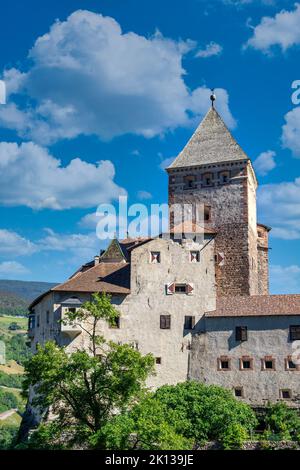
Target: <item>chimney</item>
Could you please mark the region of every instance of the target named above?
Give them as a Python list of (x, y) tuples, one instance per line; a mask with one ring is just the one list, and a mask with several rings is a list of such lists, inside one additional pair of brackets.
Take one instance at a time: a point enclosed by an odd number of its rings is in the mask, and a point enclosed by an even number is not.
[(96, 255), (94, 258), (94, 264), (95, 266), (99, 264), (100, 260), (100, 256)]

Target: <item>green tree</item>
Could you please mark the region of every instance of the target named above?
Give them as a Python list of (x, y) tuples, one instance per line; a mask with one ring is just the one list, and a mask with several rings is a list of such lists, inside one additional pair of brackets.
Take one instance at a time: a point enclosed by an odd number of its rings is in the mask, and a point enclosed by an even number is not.
[(92, 435), (105, 425), (116, 412), (124, 412), (138, 399), (143, 390), (146, 377), (153, 371), (154, 359), (150, 354), (143, 356), (127, 344), (119, 345), (112, 342), (106, 342), (99, 333), (101, 321), (106, 320), (112, 325), (119, 314), (110, 302), (110, 297), (104, 294), (93, 294), (93, 302), (86, 302), (77, 312), (68, 312), (63, 321), (79, 324), (86, 333), (89, 339), (88, 351), (78, 351), (68, 354), (64, 348), (58, 346), (52, 342), (47, 342), (44, 347), (39, 347), (37, 352), (25, 365), (24, 392), (26, 396), (31, 386), (35, 391), (34, 405), (43, 411), (51, 409), (55, 416), (51, 433), (47, 424), (38, 431), (40, 442), (44, 440), (44, 446), (55, 445), (62, 438), (66, 446), (73, 446), (76, 442), (87, 443)]
[[(182, 432), (185, 437), (194, 440), (196, 444), (210, 440), (217, 441), (226, 444), (226, 448), (241, 446), (241, 438), (246, 439), (251, 431), (256, 427), (257, 421), (255, 414), (249, 406), (235, 399), (230, 391), (221, 387), (212, 385), (207, 385), (192, 381), (170, 386), (164, 386), (157, 390), (154, 397), (169, 409), (176, 411), (176, 416), (180, 416), (184, 425)], [(233, 433), (238, 430), (239, 436), (234, 443), (232, 437)]]
[(300, 417), (298, 411), (287, 406), (287, 404), (283, 402), (273, 404), (269, 404), (267, 408), (264, 420), (266, 425), (266, 436), (272, 437), (272, 435), (278, 436), (278, 438), (288, 440), (300, 440)]
[(118, 450), (138, 449), (147, 450), (178, 450), (191, 449), (193, 444), (192, 440), (183, 436), (181, 430), (184, 425), (180, 416), (173, 410), (169, 409), (153, 397), (153, 395), (148, 394), (141, 402), (137, 404), (129, 411), (114, 417), (102, 428), (94, 435), (91, 441), (95, 447)]

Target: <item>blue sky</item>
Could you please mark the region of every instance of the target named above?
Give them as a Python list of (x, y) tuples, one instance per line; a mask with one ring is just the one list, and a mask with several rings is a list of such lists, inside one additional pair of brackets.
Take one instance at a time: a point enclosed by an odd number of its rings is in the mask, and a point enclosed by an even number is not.
[(139, 1), (135, 0), (61, 1), (13, 0), (1, 6), (0, 51), (0, 78), (6, 82), (8, 95), (6, 104), (0, 106), (0, 278), (53, 281), (61, 281), (72, 273), (81, 263), (89, 260), (104, 244), (95, 237), (95, 209), (99, 203), (115, 202), (120, 194), (128, 194), (129, 202), (160, 203), (167, 201), (167, 177), (162, 168), (167, 161), (178, 154), (209, 107), (209, 87), (217, 88), (217, 108), (256, 167), (260, 186), (258, 193), (258, 220), (274, 227), (270, 241), (271, 293), (300, 292), (300, 106), (292, 102), (292, 82), (299, 80), (300, 30), (300, 5), (286, 0), (189, 0)]

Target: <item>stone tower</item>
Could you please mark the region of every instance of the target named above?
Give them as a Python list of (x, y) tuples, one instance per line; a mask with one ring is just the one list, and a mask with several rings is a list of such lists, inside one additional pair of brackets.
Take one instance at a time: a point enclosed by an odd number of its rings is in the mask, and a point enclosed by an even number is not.
[[(268, 254), (267, 238), (262, 225), (260, 233), (264, 232), (264, 240), (259, 246), (264, 245), (258, 254), (258, 241), (256, 207), (256, 198), (257, 180), (250, 160), (235, 140), (213, 105), (183, 150), (167, 169), (169, 176), (169, 205), (176, 204), (192, 204), (193, 208), (192, 217), (195, 217), (196, 205), (204, 206), (204, 222), (208, 227), (216, 230), (215, 246), (216, 282), (218, 296), (255, 295), (268, 293)], [(170, 226), (174, 222), (170, 215)]]

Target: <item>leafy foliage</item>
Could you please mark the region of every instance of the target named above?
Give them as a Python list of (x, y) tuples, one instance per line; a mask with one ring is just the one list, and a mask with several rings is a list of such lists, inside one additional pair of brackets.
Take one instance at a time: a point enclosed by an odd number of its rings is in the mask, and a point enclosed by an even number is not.
[(6, 346), (6, 360), (8, 361), (12, 359), (19, 363), (19, 364), (23, 365), (30, 355), (30, 351), (26, 343), (27, 340), (25, 334), (17, 334), (9, 338), (5, 336), (0, 336), (0, 340), (4, 341)]
[(265, 437), (269, 439), (273, 439), (274, 435), (278, 437), (277, 438), (285, 440), (300, 440), (300, 417), (298, 411), (287, 406), (287, 404), (283, 402), (273, 404), (269, 404), (266, 410), (266, 414), (264, 419), (267, 428), (265, 433)]
[(0, 390), (0, 413), (7, 411), (14, 408), (18, 408), (19, 402), (19, 401), (16, 396), (12, 393), (8, 391), (1, 389)]
[[(190, 381), (172, 386), (164, 386), (157, 390), (154, 397), (167, 407), (177, 412), (181, 418), (184, 425), (182, 432), (185, 437), (193, 440), (197, 443), (209, 440), (223, 442), (228, 449), (231, 445), (235, 447), (240, 444), (241, 438), (245, 439), (248, 435), (250, 431), (254, 429), (257, 424), (257, 420), (254, 413), (250, 407), (246, 404), (236, 400), (232, 395), (230, 391), (217, 386), (212, 385), (208, 386), (194, 381)], [(230, 436), (233, 436), (235, 432), (238, 432), (240, 436), (235, 443)]]
[(152, 450), (178, 450), (191, 449), (192, 445), (192, 440), (185, 438), (182, 434), (181, 429), (183, 424), (179, 415), (173, 410), (169, 410), (164, 405), (149, 394), (141, 402), (137, 404), (128, 412), (118, 415), (113, 418), (93, 436), (92, 442), (96, 447), (119, 450), (135, 449)]
[(7, 450), (13, 448), (14, 448), (15, 443), (18, 431), (18, 426), (7, 425), (2, 425), (0, 428), (0, 450)]
[(21, 388), (23, 379), (22, 375), (14, 374), (6, 374), (5, 372), (1, 371), (0, 372), (0, 386), (10, 387), (17, 388)]
[[(64, 348), (58, 347), (54, 342), (47, 342), (43, 348), (39, 347), (37, 353), (27, 361), (25, 369), (24, 394), (28, 394), (29, 387), (34, 387), (36, 394), (33, 404), (43, 410), (51, 409), (57, 417), (55, 420), (60, 436), (64, 436), (63, 440), (71, 446), (77, 443), (87, 442), (89, 437), (107, 423), (117, 410), (124, 411), (138, 399), (144, 387), (144, 383), (149, 373), (153, 371), (154, 359), (150, 354), (143, 356), (128, 345), (119, 345), (111, 342), (107, 343), (102, 336), (98, 335), (99, 323), (104, 320), (112, 323), (118, 314), (110, 302), (109, 296), (102, 294), (94, 294), (94, 302), (86, 302), (82, 308), (74, 313), (68, 312), (64, 321), (79, 324), (87, 333), (89, 340), (88, 351), (77, 351), (67, 355)], [(43, 429), (43, 436), (50, 435), (47, 425)], [(56, 445), (52, 438), (50, 445)], [(49, 446), (49, 441), (44, 444)]]

